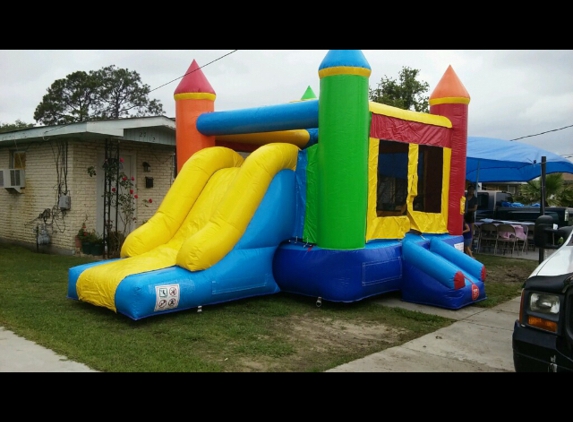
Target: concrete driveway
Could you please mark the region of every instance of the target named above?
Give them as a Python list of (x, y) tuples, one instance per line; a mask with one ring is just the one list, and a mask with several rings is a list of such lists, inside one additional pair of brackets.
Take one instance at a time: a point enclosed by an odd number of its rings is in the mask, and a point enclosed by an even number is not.
[(395, 306), (411, 310), (445, 317), (457, 320), (453, 324), (399, 346), (390, 348), (328, 370), (327, 372), (515, 372), (513, 364), (512, 337), (514, 323), (518, 316), (520, 298), (516, 298), (508, 302), (489, 309), (470, 306), (457, 310), (449, 310), (404, 302), (394, 296), (378, 300), (384, 306)]

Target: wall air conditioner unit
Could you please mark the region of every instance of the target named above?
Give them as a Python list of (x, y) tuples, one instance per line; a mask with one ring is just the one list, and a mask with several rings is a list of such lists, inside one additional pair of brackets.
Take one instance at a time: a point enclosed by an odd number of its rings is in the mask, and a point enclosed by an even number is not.
[(8, 189), (13, 189), (21, 193), (21, 188), (25, 188), (25, 171), (20, 169), (0, 169), (0, 187)]

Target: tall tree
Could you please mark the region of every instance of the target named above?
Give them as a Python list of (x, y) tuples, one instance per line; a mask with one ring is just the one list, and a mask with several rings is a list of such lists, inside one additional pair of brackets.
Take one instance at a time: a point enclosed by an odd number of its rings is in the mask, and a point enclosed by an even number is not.
[(92, 120), (99, 120), (114, 119), (124, 117), (139, 117), (149, 115), (159, 115), (164, 114), (161, 102), (149, 99), (150, 87), (141, 82), (140, 76), (137, 72), (118, 68), (113, 65), (94, 71), (87, 72), (79, 71), (69, 74), (66, 78), (57, 80), (50, 86), (34, 113), (34, 119), (39, 123), (46, 125), (55, 125)]
[(0, 123), (0, 133), (29, 128), (34, 126), (34, 124), (29, 124), (24, 122), (19, 119), (18, 119), (13, 123)]
[(136, 118), (148, 115), (160, 115), (164, 113), (161, 103), (157, 100), (149, 100), (150, 86), (142, 84), (140, 76), (137, 72), (126, 69), (122, 69), (112, 65), (94, 72), (94, 76), (100, 85), (98, 90), (100, 107), (98, 115), (102, 119), (115, 119), (124, 117), (128, 117), (133, 114)]
[(39, 123), (46, 125), (54, 125), (67, 124), (75, 122), (80, 122), (88, 120), (96, 105), (98, 96), (97, 91), (97, 84), (92, 72), (77, 71), (68, 75), (65, 79), (58, 79), (49, 87), (41, 102), (36, 108), (34, 114), (34, 119)]
[(400, 71), (398, 80), (383, 76), (375, 89), (369, 89), (369, 96), (371, 101), (389, 105), (408, 110), (423, 112), (429, 112), (429, 96), (424, 95), (429, 89), (429, 83), (417, 80), (420, 70), (414, 69), (404, 66)]

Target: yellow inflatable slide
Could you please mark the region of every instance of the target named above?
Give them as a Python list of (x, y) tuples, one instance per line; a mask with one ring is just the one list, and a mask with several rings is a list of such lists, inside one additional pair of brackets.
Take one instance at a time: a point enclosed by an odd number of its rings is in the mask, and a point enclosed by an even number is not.
[[(121, 286), (127, 281), (140, 295), (143, 288), (153, 295), (155, 313), (160, 294), (158, 287), (178, 284), (176, 305), (165, 310), (181, 310), (183, 284), (190, 283), (192, 292), (198, 290), (198, 274), (215, 267), (236, 248), (234, 258), (228, 259), (223, 269), (218, 268), (216, 286), (213, 280), (204, 282), (211, 285), (209, 296), (221, 289), (222, 271), (233, 279), (231, 289), (242, 290), (235, 280), (247, 278), (242, 275), (248, 262), (240, 262), (245, 259), (253, 263), (254, 255), (261, 257), (265, 254), (262, 273), (267, 289), (279, 290), (269, 282), (269, 267), (273, 262), (269, 253), (290, 236), (294, 218), (294, 176), (299, 148), (290, 144), (268, 144), (256, 150), (245, 160), (233, 150), (223, 147), (206, 148), (193, 155), (183, 167), (154, 216), (147, 222), (129, 234), (122, 247), (120, 259), (75, 267), (70, 270), (68, 296), (118, 312), (118, 302), (126, 302), (129, 309), (119, 310), (135, 319), (142, 316), (131, 315), (133, 291), (128, 292), (129, 299), (121, 298)], [(257, 239), (245, 239), (241, 248), (239, 244), (250, 224), (255, 227), (250, 230)], [(287, 212), (285, 223), (270, 218), (275, 212)], [(269, 210), (259, 210), (263, 198), (270, 195), (274, 198), (267, 200)], [(263, 232), (270, 242), (259, 241)], [(255, 214), (260, 214), (255, 225), (251, 223)], [(199, 302), (206, 305), (211, 299), (201, 298)], [(195, 299), (185, 308), (197, 306)], [(275, 188), (268, 189), (274, 181)], [(222, 301), (220, 297), (211, 300)], [(268, 235), (273, 229), (276, 233)]]

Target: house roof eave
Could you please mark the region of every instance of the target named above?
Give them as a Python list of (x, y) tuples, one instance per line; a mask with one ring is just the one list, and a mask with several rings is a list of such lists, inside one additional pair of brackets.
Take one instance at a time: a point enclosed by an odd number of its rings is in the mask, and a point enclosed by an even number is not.
[(8, 132), (0, 133), (0, 146), (13, 143), (21, 143), (43, 141), (47, 141), (54, 138), (72, 138), (76, 139), (80, 138), (101, 139), (112, 137), (123, 138), (127, 129), (152, 128), (157, 128), (171, 130), (175, 133), (175, 121), (165, 116), (154, 116), (150, 117), (84, 122), (80, 122), (67, 125), (47, 126), (35, 127)]

